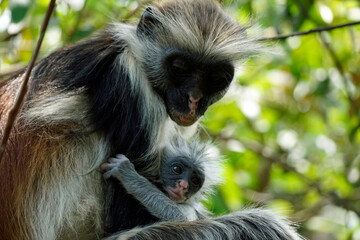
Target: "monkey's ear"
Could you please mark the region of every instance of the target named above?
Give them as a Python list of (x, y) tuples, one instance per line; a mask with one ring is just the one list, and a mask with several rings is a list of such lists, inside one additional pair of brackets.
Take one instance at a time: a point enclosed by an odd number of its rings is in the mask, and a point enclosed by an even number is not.
[(151, 36), (153, 31), (152, 31), (157, 24), (161, 24), (160, 23), (156, 18), (154, 14), (154, 13), (156, 10), (152, 7), (147, 7), (145, 11), (143, 13), (140, 19), (140, 21), (137, 27), (137, 34), (139, 37), (143, 36), (147, 36), (147, 37)]

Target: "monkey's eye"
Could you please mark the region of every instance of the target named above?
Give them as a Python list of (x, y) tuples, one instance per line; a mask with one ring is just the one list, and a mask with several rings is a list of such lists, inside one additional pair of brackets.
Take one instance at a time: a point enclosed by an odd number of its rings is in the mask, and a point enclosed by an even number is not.
[(189, 72), (189, 69), (185, 62), (179, 59), (175, 59), (171, 64), (171, 71), (176, 74), (185, 74)]
[(183, 173), (183, 170), (181, 166), (177, 164), (174, 164), (171, 168), (172, 172), (176, 174), (179, 174)]
[(198, 187), (201, 183), (201, 182), (200, 178), (199, 178), (195, 176), (196, 177), (192, 177), (191, 179), (191, 183), (192, 182), (194, 186)]

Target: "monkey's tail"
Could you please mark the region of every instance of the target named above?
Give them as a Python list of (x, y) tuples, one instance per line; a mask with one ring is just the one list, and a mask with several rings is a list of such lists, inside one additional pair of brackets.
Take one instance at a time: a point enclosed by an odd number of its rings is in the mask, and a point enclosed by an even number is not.
[(304, 240), (294, 229), (288, 221), (269, 210), (259, 209), (249, 209), (215, 218), (209, 218), (188, 222), (179, 222), (175, 221), (169, 222), (162, 222), (141, 228), (137, 228), (114, 235), (105, 240)]

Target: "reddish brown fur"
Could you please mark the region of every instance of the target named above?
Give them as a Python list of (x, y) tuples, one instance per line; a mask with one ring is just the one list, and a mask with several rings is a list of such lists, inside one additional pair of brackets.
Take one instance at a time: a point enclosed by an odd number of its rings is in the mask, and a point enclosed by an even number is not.
[[(0, 136), (2, 136), (7, 119), (9, 111), (10, 111), (14, 103), (14, 100), (17, 93), (16, 91), (20, 86), (20, 79), (18, 78), (14, 78), (14, 79), (1, 82), (0, 83)], [(10, 85), (7, 83), (11, 83)]]
[[(74, 144), (72, 139), (68, 139), (64, 137), (56, 138), (56, 132), (43, 128), (27, 130), (18, 126), (22, 124), (17, 124), (10, 139), (3, 162), (0, 167), (0, 180), (1, 184), (0, 203), (0, 240), (35, 239), (31, 232), (29, 232), (31, 223), (34, 219), (30, 218), (30, 214), (38, 201), (38, 197), (41, 196), (41, 189), (47, 188), (47, 185), (51, 187), (55, 176), (58, 179), (67, 178), (69, 174), (76, 174), (72, 172), (65, 172), (60, 176), (56, 176), (59, 175), (59, 169), (66, 169), (66, 165), (68, 166), (72, 164), (71, 162), (51, 161), (60, 159), (59, 155), (63, 148), (69, 148)], [(47, 138), (52, 135), (55, 138)]]
[[(1, 185), (0, 192), (0, 240), (34, 239), (33, 238), (30, 228), (31, 223), (30, 212), (29, 206), (36, 207), (35, 203), (39, 200), (40, 190), (46, 188), (46, 185), (51, 184), (54, 175), (59, 175), (58, 169), (64, 169), (73, 163), (69, 162), (51, 161), (59, 158), (61, 151), (68, 146), (72, 146), (75, 139), (69, 138), (59, 135), (64, 126), (43, 127), (26, 126), (23, 121), (18, 119), (15, 124), (9, 139), (7, 147), (0, 168), (0, 181)], [(12, 107), (21, 78), (11, 80), (0, 86), (0, 139), (2, 139), (4, 129), (9, 111)], [(57, 178), (66, 177), (66, 174), (75, 174), (73, 173), (63, 173), (63, 176), (57, 176)], [(67, 125), (66, 129), (71, 129), (71, 126)]]
[[(46, 178), (40, 178), (44, 170), (52, 162), (44, 161), (46, 157), (52, 150), (48, 143), (48, 148), (41, 147), (41, 136), (46, 133), (40, 130), (34, 132), (19, 128), (19, 124), (16, 124), (8, 143), (3, 161), (0, 167), (0, 180), (1, 184), (0, 205), (2, 206), (0, 209), (0, 226), (1, 240), (25, 239), (28, 234), (26, 228), (29, 225), (27, 215), (24, 211), (23, 206), (26, 206), (33, 197), (33, 193), (35, 192), (40, 179), (42, 180), (42, 184), (46, 184)], [(4, 127), (0, 126), (1, 130)]]
[[(10, 137), (0, 168), (0, 180), (1, 184), (0, 205), (0, 227), (1, 239), (8, 240), (25, 238), (26, 234), (22, 228), (26, 223), (27, 218), (23, 211), (21, 206), (25, 204), (32, 189), (36, 188), (36, 177), (40, 172), (46, 162), (41, 161), (47, 153), (45, 148), (39, 148), (39, 144), (41, 136), (41, 131), (34, 134), (19, 127), (19, 121), (17, 121)], [(0, 122), (0, 138), (3, 138), (3, 132), (7, 119), (8, 114), (14, 102), (15, 95), (18, 88), (20, 79), (19, 78), (11, 81), (9, 85), (5, 85), (0, 88), (0, 111), (1, 115)], [(32, 160), (30, 156), (34, 156)]]
[[(21, 226), (28, 226), (26, 215), (23, 211), (22, 208), (30, 198), (31, 190), (36, 188), (37, 181), (36, 177), (40, 172), (46, 162), (40, 161), (45, 158), (40, 156), (46, 154), (43, 147), (42, 149), (43, 153), (37, 152), (39, 147), (40, 137), (41, 133), (37, 136), (30, 133), (22, 133), (21, 136), (15, 133), (20, 131), (17, 126), (14, 130), (9, 141), (3, 161), (0, 167), (0, 180), (2, 183), (0, 198), (1, 205), (0, 212), (1, 219), (0, 232), (7, 239), (18, 239), (25, 238), (26, 232)], [(37, 157), (30, 159), (32, 155)]]

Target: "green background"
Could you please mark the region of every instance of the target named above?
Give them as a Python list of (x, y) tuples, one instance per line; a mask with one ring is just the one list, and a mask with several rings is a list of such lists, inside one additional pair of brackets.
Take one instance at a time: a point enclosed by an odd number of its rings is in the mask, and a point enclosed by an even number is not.
[[(252, 205), (268, 207), (299, 223), (299, 232), (310, 239), (360, 239), (360, 93), (359, 89), (360, 79), (360, 25), (268, 43), (275, 48), (274, 53), (254, 57), (243, 66), (238, 66), (235, 82), (226, 98), (217, 103), (209, 109), (202, 121), (202, 136), (213, 138), (218, 148), (226, 159), (224, 176), (226, 180), (209, 199), (205, 204), (216, 215), (242, 209)], [(308, 30), (313, 28), (340, 24), (360, 20), (360, 1), (352, 0), (340, 1), (312, 0), (235, 0), (222, 2), (227, 12), (240, 22), (257, 21), (263, 36), (270, 36)], [(113, 21), (135, 23), (142, 10), (152, 1), (66, 0), (58, 2), (50, 22), (40, 54), (41, 58), (62, 46), (76, 42)], [(4, 79), (12, 73), (27, 64), (34, 49), (48, 4), (47, 0), (32, 1), (28, 0), (0, 0), (0, 79)]]

